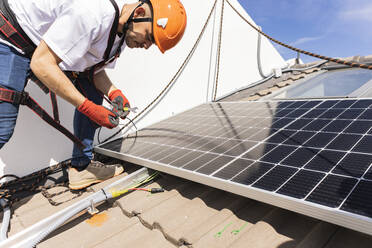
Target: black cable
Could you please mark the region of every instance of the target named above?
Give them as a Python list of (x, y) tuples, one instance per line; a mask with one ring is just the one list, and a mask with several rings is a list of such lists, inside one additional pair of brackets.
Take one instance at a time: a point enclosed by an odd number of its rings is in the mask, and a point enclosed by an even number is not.
[[(98, 141), (98, 145), (102, 144), (104, 142), (108, 141), (112, 139), (117, 135), (121, 132), (117, 132), (113, 135), (108, 138), (110, 139), (105, 140), (102, 142), (101, 143), (100, 135), (102, 127), (100, 127), (98, 131), (97, 137)], [(127, 117), (125, 118), (129, 120), (129, 121), (135, 128), (136, 129), (135, 138), (137, 138), (138, 134), (138, 129), (132, 119), (131, 119)], [(128, 124), (126, 123), (124, 124), (120, 124), (117, 126), (125, 126)], [(120, 129), (120, 131), (122, 130), (124, 129)]]

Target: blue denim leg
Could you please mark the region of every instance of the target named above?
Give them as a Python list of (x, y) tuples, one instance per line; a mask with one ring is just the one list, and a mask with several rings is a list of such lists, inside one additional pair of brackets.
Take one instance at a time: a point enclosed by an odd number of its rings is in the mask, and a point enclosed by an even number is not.
[[(74, 133), (83, 143), (87, 147), (82, 151), (74, 144), (72, 159), (71, 163), (73, 167), (84, 167), (92, 160), (93, 156), (93, 143), (95, 132), (98, 127), (98, 125), (91, 121), (88, 117), (76, 110), (75, 110), (73, 126), (74, 126)], [(86, 97), (97, 105), (101, 105), (103, 101), (103, 97), (102, 96), (95, 87), (93, 83), (86, 78), (83, 78), (75, 81), (75, 87)]]
[[(30, 60), (20, 54), (14, 49), (4, 44), (0, 43), (0, 86), (9, 89), (21, 92), (23, 91), (30, 71)], [(0, 149), (8, 142), (12, 135), (15, 127), (19, 109), (19, 105), (15, 105), (11, 103), (5, 102), (0, 101)]]

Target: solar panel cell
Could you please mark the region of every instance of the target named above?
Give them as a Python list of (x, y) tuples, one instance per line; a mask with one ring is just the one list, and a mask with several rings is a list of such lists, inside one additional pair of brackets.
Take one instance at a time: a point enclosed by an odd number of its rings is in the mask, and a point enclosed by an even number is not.
[(358, 118), (359, 119), (366, 119), (371, 120), (372, 118), (372, 109), (368, 109), (364, 111)]
[(159, 161), (161, 159), (162, 159), (168, 155), (177, 151), (178, 151), (178, 149), (174, 147), (167, 147), (165, 148), (160, 152), (151, 157), (149, 157), (150, 160)]
[(352, 105), (358, 101), (356, 100), (350, 100), (346, 101), (340, 101), (332, 107), (335, 108), (347, 108), (351, 106)]
[(305, 170), (301, 170), (277, 191), (279, 192), (277, 193), (300, 199), (302, 199), (307, 196), (310, 192), (323, 178), (326, 174), (312, 171)]
[(281, 109), (279, 108), (285, 108), (293, 104), (293, 102), (289, 101), (282, 101), (284, 102), (280, 102), (277, 104), (277, 108)]
[(293, 175), (297, 172), (297, 169), (288, 167), (280, 166), (276, 166), (270, 171), (255, 183), (251, 186), (270, 191), (274, 191), (276, 190), (286, 181)]
[(363, 111), (364, 113), (364, 109), (348, 109), (339, 116), (337, 117), (340, 119), (347, 119), (351, 120), (356, 119)]
[(274, 128), (278, 128), (278, 129), (282, 128), (287, 125), (295, 119), (289, 118), (282, 118), (280, 119), (279, 120), (274, 122), (271, 127)]
[(352, 121), (350, 120), (334, 120), (326, 126), (322, 131), (329, 132), (337, 132), (335, 133), (341, 132), (350, 125)]
[(250, 129), (246, 129), (244, 132), (240, 133), (234, 137), (242, 140), (250, 139), (248, 138), (252, 136), (257, 132), (257, 129), (253, 128), (248, 128)]
[(181, 167), (188, 163), (189, 162), (199, 157), (205, 153), (198, 151), (191, 151), (170, 163), (170, 165), (177, 167)]
[(336, 133), (320, 132), (315, 135), (310, 139), (306, 142), (305, 141), (304, 146), (320, 148), (323, 148), (334, 139), (337, 135)]
[(303, 118), (309, 118), (314, 119), (312, 118), (317, 118), (321, 115), (326, 111), (328, 110), (326, 109), (314, 109), (310, 111), (303, 116)]
[(312, 108), (319, 104), (320, 103), (322, 102), (320, 101), (309, 101), (307, 102), (300, 107), (303, 108)]
[(231, 139), (229, 140), (225, 140), (217, 144), (219, 145), (214, 148), (208, 152), (221, 154), (241, 143), (241, 141), (239, 140), (235, 140)]
[(363, 134), (367, 132), (372, 126), (372, 122), (370, 121), (356, 120), (349, 126), (348, 126), (344, 132), (347, 133)]
[(302, 129), (304, 130), (311, 131), (318, 131), (320, 130), (330, 122), (329, 120), (319, 119), (315, 119)]
[(250, 149), (257, 144), (257, 143), (249, 141), (243, 141), (235, 146), (229, 150), (225, 151), (224, 154), (227, 155), (236, 157), (242, 154), (248, 150)]
[(306, 103), (308, 103), (308, 101), (294, 101), (293, 104), (292, 104), (289, 106), (287, 107), (292, 108), (303, 108), (301, 107), (305, 106)]
[(250, 137), (249, 136), (249, 140), (258, 141), (262, 141), (264, 140), (277, 131), (277, 129), (257, 129), (256, 133)]
[(315, 132), (305, 131), (299, 131), (294, 134), (294, 135), (290, 137), (284, 142), (282, 143), (290, 145), (295, 145), (297, 146), (302, 145), (309, 139), (316, 134)]
[(340, 101), (338, 100), (328, 100), (326, 101), (325, 101), (317, 106), (316, 108), (323, 108), (327, 109), (332, 107)]
[(372, 153), (372, 146), (371, 148), (372, 140), (372, 136), (368, 135), (366, 135), (361, 139), (353, 149), (353, 151), (357, 152), (368, 153)]
[(290, 137), (295, 133), (296, 133), (295, 131), (287, 130), (281, 130), (275, 134), (268, 139), (267, 142), (272, 143), (276, 143), (278, 144), (283, 142)]
[(329, 149), (341, 150), (346, 151), (350, 150), (355, 144), (362, 136), (361, 135), (349, 134), (340, 134), (326, 147)]
[(293, 109), (284, 109), (275, 113), (274, 117), (278, 118), (279, 117), (287, 117), (287, 115), (291, 113), (291, 112), (295, 110)]
[(286, 129), (293, 130), (298, 130), (303, 129), (301, 128), (309, 124), (312, 120), (310, 119), (299, 119), (295, 121), (288, 126), (287, 125)]
[(226, 179), (226, 180), (230, 179), (241, 172), (248, 167), (254, 162), (249, 160), (243, 159), (238, 159), (233, 162), (219, 171), (215, 174), (213, 175), (219, 178)]
[(344, 177), (332, 175), (328, 175), (315, 189), (305, 200), (311, 202), (316, 203), (330, 207), (335, 208), (339, 207), (342, 202), (349, 194), (353, 188), (356, 184), (358, 180), (353, 178)]
[(280, 145), (265, 155), (259, 160), (272, 163), (277, 163), (279, 162), (296, 149), (296, 147), (283, 145)]
[(276, 147), (276, 145), (266, 143), (262, 143), (254, 148), (250, 151), (243, 155), (244, 158), (253, 160), (257, 160), (261, 158), (264, 154), (266, 154)]
[(347, 176), (360, 178), (363, 175), (370, 165), (372, 161), (372, 156), (367, 154), (349, 153), (348, 153), (334, 169), (332, 172), (336, 174), (344, 175)]
[(372, 180), (372, 168), (371, 166), (367, 172), (363, 177), (364, 178), (368, 180)]
[(222, 143), (223, 143), (227, 140), (220, 138), (209, 138), (203, 137), (201, 138), (195, 142), (185, 145), (186, 148), (193, 149), (197, 149), (201, 151), (208, 151), (212, 150), (218, 146)]
[(129, 152), (130, 155), (137, 156), (141, 156), (141, 154), (143, 154), (147, 152), (148, 152), (149, 149), (153, 149), (154, 148), (153, 144), (149, 143), (138, 143), (140, 142), (136, 143), (135, 147)]
[(197, 169), (211, 161), (217, 158), (218, 155), (217, 154), (205, 153), (205, 154), (197, 158), (186, 163), (182, 168), (193, 171)]
[(329, 150), (323, 150), (307, 164), (306, 163), (305, 168), (314, 170), (322, 172), (328, 172), (334, 167), (335, 167), (338, 162), (341, 158), (345, 156), (346, 152), (341, 152)]
[(328, 119), (332, 119), (340, 115), (344, 110), (342, 109), (330, 109), (328, 110), (321, 115), (320, 114), (319, 118)]
[(158, 161), (165, 164), (169, 164), (174, 161), (178, 159), (180, 157), (190, 152), (190, 150), (184, 149), (180, 148), (182, 149), (177, 149), (177, 151), (173, 153), (171, 153), (166, 156), (160, 160)]
[(372, 105), (372, 100), (358, 100), (357, 102), (353, 104), (350, 108), (359, 108), (363, 109), (367, 108)]
[(318, 149), (308, 148), (303, 147), (299, 148), (290, 155), (285, 159), (281, 162), (279, 162), (283, 165), (286, 165), (296, 167), (302, 167), (314, 157), (320, 150)]
[(233, 160), (233, 157), (223, 156), (218, 156), (217, 158), (211, 161), (197, 170), (197, 172), (204, 174), (209, 175), (211, 174), (225, 165)]
[(232, 179), (233, 182), (240, 183), (244, 185), (250, 185), (272, 168), (275, 165), (271, 164), (262, 162), (255, 162), (250, 166)]
[(286, 117), (295, 118), (302, 116), (304, 113), (308, 111), (308, 109), (297, 109), (293, 111), (286, 116)]
[(341, 209), (345, 211), (365, 216), (372, 218), (372, 182), (363, 180), (359, 182), (359, 183), (351, 194), (342, 206)]

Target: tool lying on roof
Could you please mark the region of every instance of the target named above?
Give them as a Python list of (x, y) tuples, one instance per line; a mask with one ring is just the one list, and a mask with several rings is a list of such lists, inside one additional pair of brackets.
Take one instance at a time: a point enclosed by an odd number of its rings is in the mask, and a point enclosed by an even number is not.
[[(117, 181), (86, 198), (70, 206), (65, 208), (59, 212), (29, 227), (0, 243), (0, 248), (6, 248), (10, 247), (15, 248), (35, 247), (40, 242), (47, 236), (62, 225), (84, 210), (93, 214), (97, 212), (95, 205), (112, 198), (117, 197), (129, 192), (139, 186), (148, 183), (156, 178), (160, 174), (157, 172), (150, 174), (150, 172), (147, 168), (143, 168)], [(155, 191), (160, 191), (160, 189), (156, 189)]]

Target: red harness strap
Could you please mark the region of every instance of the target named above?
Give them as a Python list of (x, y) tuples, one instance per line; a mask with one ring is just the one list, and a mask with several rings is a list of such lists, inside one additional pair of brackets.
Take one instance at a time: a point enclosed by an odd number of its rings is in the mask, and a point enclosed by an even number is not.
[(15, 45), (20, 49), (28, 45), (27, 41), (24, 39), (2, 14), (0, 12), (0, 31)]
[(31, 58), (32, 55), (36, 47), (30, 39), (25, 33), (19, 25), (14, 14), (10, 8), (7, 0), (0, 0), (0, 36), (20, 49), (25, 53), (27, 57)]
[(52, 126), (62, 133), (77, 145), (80, 149), (84, 149), (86, 146), (82, 143), (80, 139), (79, 139), (68, 130), (60, 124), (58, 119), (56, 120), (51, 117), (32, 97), (30, 97), (28, 93), (24, 91), (22, 92), (18, 92), (4, 88), (0, 87), (0, 101), (9, 102), (13, 104), (19, 104), (28, 106), (34, 112), (38, 115), (45, 121)]

